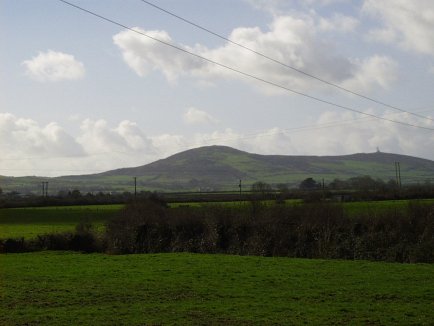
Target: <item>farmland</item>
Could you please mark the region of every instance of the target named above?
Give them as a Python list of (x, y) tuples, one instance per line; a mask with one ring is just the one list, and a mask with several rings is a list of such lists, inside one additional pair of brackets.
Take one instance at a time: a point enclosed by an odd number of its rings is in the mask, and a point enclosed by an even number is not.
[(31, 238), (41, 234), (68, 231), (73, 230), (77, 224), (83, 221), (87, 221), (93, 224), (97, 229), (101, 229), (106, 221), (119, 211), (124, 205), (90, 205), (88, 206), (41, 207), (17, 208), (0, 209), (0, 239), (9, 238), (19, 238), (17, 237)]
[[(208, 222), (219, 222), (210, 215), (231, 212), (250, 212), (256, 205), (248, 202), (192, 203), (170, 204), (165, 213), (188, 217), (185, 225), (178, 217), (168, 224), (148, 222), (148, 230), (181, 230), (179, 234), (173, 233), (172, 249), (161, 248), (169, 253), (110, 255), (103, 253), (86, 254), (64, 251), (47, 251), (0, 254), (0, 325), (55, 325), (78, 324), (87, 325), (202, 324), (255, 325), (290, 324), (316, 324), (429, 325), (434, 317), (434, 264), (404, 264), (347, 260), (304, 259), (281, 257), (260, 257), (262, 248), (253, 256), (223, 255), (224, 243), (217, 239), (214, 254), (199, 254), (187, 253), (189, 245), (194, 245), (195, 237), (190, 231), (197, 230), (202, 212), (207, 212)], [(134, 226), (118, 214), (125, 205), (97, 205), (93, 206), (76, 206), (2, 209), (0, 213), (0, 238), (22, 237), (29, 239), (45, 233), (73, 231), (78, 223), (85, 221), (92, 223), (98, 233), (103, 233), (108, 221), (117, 217), (130, 228)], [(413, 205), (432, 206), (434, 199), (415, 202), (404, 201), (360, 202), (332, 204), (329, 209), (342, 208), (347, 220), (364, 214), (377, 218), (388, 212), (404, 212)], [(328, 207), (305, 204), (293, 200), (279, 206), (272, 201), (261, 202), (266, 211), (281, 208), (302, 212), (312, 212), (314, 216)], [(276, 239), (285, 226), (275, 219), (278, 227), (269, 229), (265, 239), (252, 237), (260, 246), (270, 237)], [(385, 251), (386, 256), (372, 256), (374, 260), (397, 259), (394, 252), (405, 252), (394, 246), (393, 251)], [(223, 222), (229, 235), (240, 225), (226, 218)], [(258, 231), (270, 224), (267, 215), (258, 215)], [(112, 224), (107, 240), (113, 239), (113, 230), (122, 232), (123, 225)], [(386, 239), (381, 234), (366, 241), (368, 246), (373, 243), (377, 254), (379, 248), (374, 239)], [(237, 248), (233, 238), (227, 237), (228, 253)], [(422, 252), (410, 251), (405, 253), (425, 260)], [(294, 227), (288, 237), (301, 236), (298, 227)], [(307, 216), (303, 223), (307, 227), (317, 223)], [(287, 249), (277, 247), (276, 256), (286, 255)], [(354, 250), (355, 259), (363, 259), (364, 252)], [(358, 250), (362, 250), (362, 237), (355, 237)], [(190, 241), (175, 242), (188, 232)], [(153, 253), (154, 247), (143, 248), (144, 241), (138, 247)], [(164, 243), (164, 238), (154, 237), (156, 244)], [(331, 256), (339, 244), (332, 241)], [(331, 220), (327, 220), (328, 229), (332, 227)], [(291, 257), (299, 257), (295, 250)], [(134, 206), (127, 209), (134, 213)], [(311, 257), (318, 257), (314, 250)], [(386, 227), (386, 232), (395, 230)]]
[(238, 181), (242, 179), (244, 189), (248, 189), (254, 182), (261, 181), (276, 185), (283, 182), (291, 187), (298, 186), (301, 181), (309, 177), (319, 180), (324, 179), (328, 184), (337, 178), (344, 179), (369, 175), (375, 179), (379, 178), (386, 182), (391, 179), (396, 179), (392, 167), (396, 161), (402, 162), (403, 183), (408, 185), (422, 183), (433, 179), (434, 165), (432, 161), (409, 156), (377, 152), (366, 154), (356, 154), (340, 156), (297, 156), (275, 155), (261, 155), (249, 153), (225, 146), (207, 146), (185, 151), (146, 165), (130, 168), (124, 168), (97, 174), (55, 177), (56, 178), (24, 177), (13, 178), (0, 176), (2, 187), (5, 191), (17, 191), (21, 193), (40, 194), (40, 183), (49, 179), (51, 195), (66, 189), (78, 189), (82, 192), (132, 192), (134, 188), (133, 177), (137, 177), (137, 184), (139, 191), (144, 190), (171, 192), (176, 191), (196, 191), (201, 188), (216, 191), (238, 191)]
[[(74, 230), (77, 224), (84, 221), (92, 223), (96, 230), (103, 231), (105, 223), (119, 212), (125, 206), (118, 204), (116, 205), (97, 205), (75, 206), (37, 207), (0, 209), (0, 239), (25, 237), (27, 239), (35, 237), (38, 235), (48, 233), (70, 231)], [(344, 209), (348, 216), (352, 216), (360, 214), (370, 214), (374, 216), (380, 212), (405, 210), (408, 206), (410, 202), (409, 200), (395, 200), (389, 201), (348, 202), (342, 204)], [(169, 204), (170, 208), (188, 207), (192, 208), (213, 205), (220, 205), (228, 207), (246, 207), (251, 204), (247, 201), (240, 202), (201, 203), (201, 202), (177, 203)], [(301, 200), (287, 200), (285, 205), (293, 205), (302, 204)], [(419, 200), (418, 203), (434, 204), (434, 199)], [(265, 201), (270, 205), (274, 204), (274, 201)]]
[(433, 321), (434, 281), (434, 265), (418, 264), (401, 264), (343, 261), (186, 254), (160, 254), (111, 256), (103, 254), (82, 254), (62, 252), (39, 252), (41, 253), (0, 255), (0, 292), (2, 296), (0, 308), (0, 324), (5, 325), (105, 324), (109, 325), (170, 324), (242, 324), (246, 325), (283, 324), (375, 324), (428, 325)]

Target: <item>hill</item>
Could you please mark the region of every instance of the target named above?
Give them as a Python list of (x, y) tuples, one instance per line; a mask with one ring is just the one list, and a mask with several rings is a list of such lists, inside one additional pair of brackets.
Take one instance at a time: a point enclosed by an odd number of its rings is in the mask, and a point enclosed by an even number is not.
[[(336, 178), (345, 179), (357, 176), (367, 175), (384, 180), (395, 179), (395, 162), (400, 162), (402, 182), (407, 183), (425, 182), (434, 178), (434, 161), (403, 155), (378, 152), (372, 153), (363, 153), (339, 156), (297, 156), (252, 154), (229, 147), (223, 146), (209, 146), (188, 150), (143, 166), (118, 169), (91, 175), (69, 176), (50, 178), (50, 189), (54, 191), (61, 189), (79, 189), (83, 191), (133, 191), (133, 177), (137, 177), (138, 190), (188, 191), (227, 190), (237, 190), (240, 178), (247, 187), (258, 180), (273, 184), (285, 183), (294, 186), (309, 176), (319, 180), (323, 179), (327, 182)], [(8, 189), (15, 184), (25, 184), (25, 178), (3, 178), (1, 182), (4, 189)], [(38, 178), (34, 178), (30, 181), (39, 189)]]

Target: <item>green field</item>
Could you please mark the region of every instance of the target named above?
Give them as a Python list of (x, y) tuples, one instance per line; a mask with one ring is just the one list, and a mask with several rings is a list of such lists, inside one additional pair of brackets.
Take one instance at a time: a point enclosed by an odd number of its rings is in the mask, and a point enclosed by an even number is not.
[(346, 213), (350, 216), (360, 214), (375, 216), (376, 214), (381, 213), (387, 211), (405, 211), (408, 207), (411, 202), (430, 205), (434, 204), (434, 199), (423, 199), (421, 200), (413, 200), (415, 201), (407, 200), (397, 200), (377, 201), (373, 201), (349, 202), (343, 203), (343, 207)]
[(361, 261), (339, 261), (187, 254), (169, 254), (113, 256), (102, 254), (84, 254), (57, 252), (41, 252), (26, 254), (0, 254), (0, 325), (94, 325), (195, 324), (208, 325), (213, 324), (252, 325), (290, 324), (343, 325), (351, 324), (370, 325), (431, 325), (434, 318), (434, 265), (377, 263)]
[[(77, 224), (85, 220), (91, 222), (97, 230), (102, 230), (105, 222), (119, 212), (124, 205), (93, 205), (91, 206), (74, 206), (52, 207), (22, 208), (14, 208), (0, 209), (0, 239), (13, 238), (19, 238), (23, 237), (27, 239), (33, 238), (39, 235), (55, 232), (72, 231)], [(358, 214), (368, 214), (374, 216), (379, 213), (389, 210), (395, 211), (401, 211), (406, 209), (409, 204), (410, 200), (394, 200), (392, 201), (347, 202), (343, 204), (344, 211), (350, 216)], [(249, 205), (249, 202), (234, 202), (206, 203), (193, 202), (189, 203), (176, 203), (170, 204), (170, 208), (185, 207), (200, 207), (208, 205), (243, 206)], [(287, 205), (301, 204), (301, 200), (286, 200)], [(427, 200), (419, 200), (420, 203), (434, 204), (434, 199)], [(271, 205), (275, 201), (266, 201)]]
[(124, 205), (93, 205), (91, 206), (74, 206), (52, 207), (22, 208), (14, 208), (0, 209), (0, 239), (11, 238), (32, 238), (38, 235), (55, 232), (60, 232), (74, 230), (75, 226), (82, 221), (89, 221), (98, 229), (102, 229), (105, 222), (117, 213)]

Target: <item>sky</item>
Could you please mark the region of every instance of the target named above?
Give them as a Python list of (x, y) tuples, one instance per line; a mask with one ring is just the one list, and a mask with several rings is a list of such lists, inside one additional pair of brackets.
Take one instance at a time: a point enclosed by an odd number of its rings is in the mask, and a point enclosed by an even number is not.
[[(253, 153), (291, 155), (337, 155), (381, 151), (415, 156), (434, 160), (434, 4), (431, 0), (303, 0), (149, 0), (155, 5), (281, 63), (277, 63), (191, 25), (139, 0), (67, 0), (71, 3), (118, 23), (114, 24), (57, 0), (0, 0), (0, 175), (17, 176), (31, 175), (50, 176), (96, 173), (123, 167), (139, 166), (191, 148), (210, 145), (225, 145)], [(371, 101), (297, 72), (287, 65), (345, 89), (377, 101)]]

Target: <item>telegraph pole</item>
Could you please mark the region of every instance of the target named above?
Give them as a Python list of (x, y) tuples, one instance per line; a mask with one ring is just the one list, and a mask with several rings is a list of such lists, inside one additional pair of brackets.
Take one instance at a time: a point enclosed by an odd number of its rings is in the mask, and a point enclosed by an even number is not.
[(137, 177), (134, 177), (134, 196), (136, 199), (137, 193)]
[(322, 195), (324, 201), (325, 199), (325, 185), (324, 178), (322, 178), (322, 185), (321, 183), (322, 189)]
[(401, 188), (402, 185), (401, 180), (400, 166), (400, 162), (395, 162), (395, 169), (396, 183), (399, 188)]
[(400, 162), (397, 162), (398, 167), (398, 171), (399, 185), (400, 189), (402, 187), (401, 178), (400, 166)]
[(242, 181), (240, 178), (239, 183), (239, 187), (240, 199), (241, 201), (242, 193)]
[(48, 197), (48, 182), (46, 181), (42, 181), (42, 197)]

